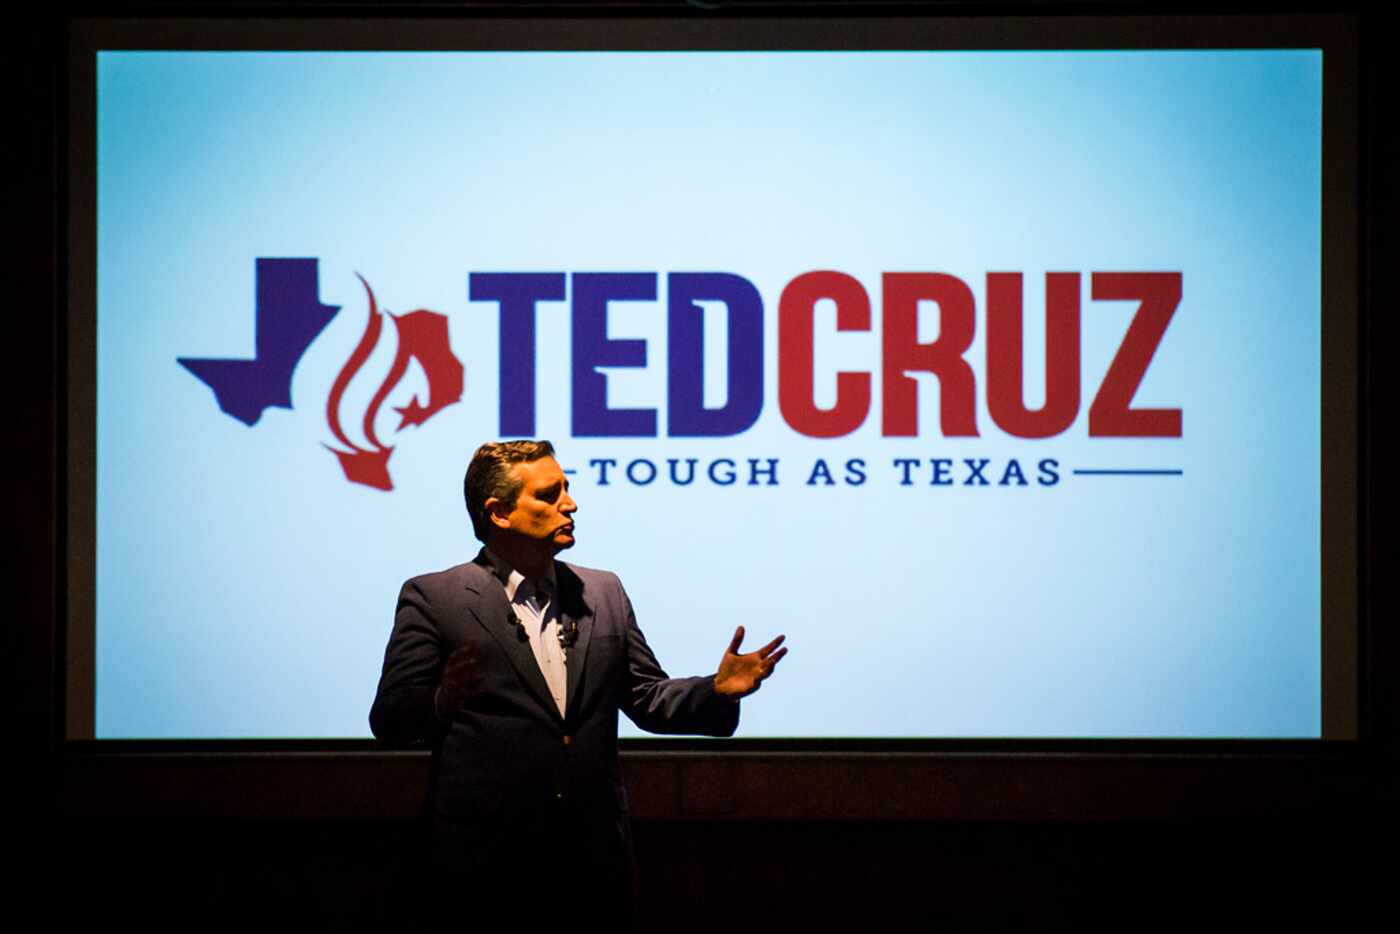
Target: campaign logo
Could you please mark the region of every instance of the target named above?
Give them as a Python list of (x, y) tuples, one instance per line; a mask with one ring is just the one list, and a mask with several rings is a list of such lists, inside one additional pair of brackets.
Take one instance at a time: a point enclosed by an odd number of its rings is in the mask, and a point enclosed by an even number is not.
[[(427, 399), (421, 401), (416, 393), (405, 405), (393, 407), (400, 417), (395, 434), (423, 424), (438, 413), (462, 399), (465, 369), (450, 348), (447, 316), (421, 308), (399, 315), (381, 310), (370, 284), (357, 274), (366, 296), (368, 315), (362, 335), (329, 388), (326, 401), (327, 427), (337, 446), (325, 445), (336, 457), (348, 481), (386, 491), (394, 489), (388, 463), (395, 446), (382, 439), (375, 424), (382, 408), (416, 360), (427, 380)], [(256, 259), (254, 354), (253, 359), (180, 357), (177, 362), (211, 388), (222, 411), (252, 428), (269, 408), (293, 409), (291, 390), (294, 371), (306, 352), (342, 309), (319, 301), (318, 259)], [(389, 370), (360, 415), (364, 445), (351, 439), (342, 420), (342, 405), (347, 390), (383, 337), (386, 315), (393, 323), (398, 345)]]
[[(782, 289), (776, 305), (776, 419), (795, 436), (826, 440), (844, 438), (876, 419), (880, 438), (914, 438), (935, 419), (938, 439), (981, 438), (989, 426), (978, 423), (982, 404), (996, 434), (1026, 442), (1046, 442), (1082, 423), (1088, 438), (1182, 438), (1181, 408), (1138, 406), (1134, 400), (1183, 296), (1182, 272), (1046, 272), (1043, 400), (1028, 405), (1023, 273), (987, 272), (981, 310), (969, 283), (948, 273), (885, 272), (874, 296), (856, 277), (830, 269), (797, 274)], [(471, 272), (467, 275), (469, 301), (496, 304), (499, 310), (499, 426), (502, 437), (529, 437), (536, 431), (536, 312), (541, 301), (569, 303), (569, 392), (549, 402), (567, 406), (573, 438), (631, 439), (644, 446), (631, 457), (598, 457), (587, 461), (600, 487), (618, 475), (641, 487), (661, 476), (658, 458), (665, 457), (673, 484), (689, 485), (696, 463), (666, 456), (663, 439), (726, 438), (744, 434), (765, 410), (765, 300), (751, 280), (729, 272)], [(426, 382), (426, 396), (398, 406), (395, 435), (423, 424), (462, 398), (465, 371), (450, 347), (447, 316), (424, 308), (397, 315), (382, 310), (368, 281), (359, 275), (368, 311), (363, 333), (326, 392), (326, 420), (331, 450), (349, 483), (392, 491), (389, 462), (394, 446), (381, 436), (380, 413), (416, 361)], [(181, 357), (178, 362), (212, 389), (222, 411), (252, 427), (269, 407), (292, 408), (292, 378), (299, 361), (342, 308), (319, 301), (317, 259), (258, 259), (256, 263), (255, 355), (252, 359)], [(896, 483), (910, 487), (926, 466), (929, 486), (953, 486), (955, 462), (967, 466), (961, 487), (1028, 486), (1033, 482), (1018, 456), (998, 464), (963, 447), (956, 462), (945, 449), (920, 459), (872, 452), (846, 458), (844, 484), (863, 485), (873, 459), (887, 459)], [(609, 371), (649, 367), (648, 340), (613, 335), (608, 319), (613, 302), (659, 302), (664, 281), (664, 389), (651, 405), (618, 407), (609, 400)], [(879, 339), (865, 369), (834, 372), (835, 400), (824, 406), (816, 397), (817, 306), (834, 303), (836, 332), (864, 332)], [(1104, 321), (1103, 312), (1084, 309), (1084, 295), (1131, 313), (1095, 391), (1085, 384), (1081, 349), (1085, 320)], [(358, 416), (357, 442), (346, 392), (383, 339), (387, 316), (398, 338), (392, 365)], [(1072, 467), (1073, 476), (1181, 476), (1179, 467), (1092, 464)], [(705, 304), (725, 308), (725, 341), (710, 360), (704, 351)], [(1037, 486), (1058, 486), (1060, 460), (1038, 446), (1031, 452)], [(778, 485), (778, 458), (748, 457), (750, 485)], [(940, 387), (937, 411), (921, 418), (917, 376), (933, 377)], [(825, 457), (802, 467), (808, 485), (837, 485)], [(715, 484), (729, 485), (735, 455), (712, 459), (706, 474)], [(937, 336), (921, 337), (918, 317), (923, 304), (938, 308)], [(723, 402), (705, 399), (705, 373), (722, 373)], [(979, 329), (984, 335), (980, 355), (972, 349)]]

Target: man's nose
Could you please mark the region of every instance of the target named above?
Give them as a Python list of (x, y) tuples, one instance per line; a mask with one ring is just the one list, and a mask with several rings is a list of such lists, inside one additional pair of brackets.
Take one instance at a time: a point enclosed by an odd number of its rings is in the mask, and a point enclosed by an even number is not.
[(561, 512), (570, 514), (576, 512), (578, 508), (577, 503), (566, 493), (561, 502), (559, 508)]

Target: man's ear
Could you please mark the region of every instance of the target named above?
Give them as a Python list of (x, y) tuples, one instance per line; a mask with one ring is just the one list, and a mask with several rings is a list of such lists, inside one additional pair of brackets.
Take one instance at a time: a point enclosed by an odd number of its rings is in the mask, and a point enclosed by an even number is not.
[(505, 529), (510, 528), (509, 516), (510, 510), (506, 509), (502, 499), (495, 497), (489, 497), (482, 503), (485, 514), (489, 521), (498, 528)]

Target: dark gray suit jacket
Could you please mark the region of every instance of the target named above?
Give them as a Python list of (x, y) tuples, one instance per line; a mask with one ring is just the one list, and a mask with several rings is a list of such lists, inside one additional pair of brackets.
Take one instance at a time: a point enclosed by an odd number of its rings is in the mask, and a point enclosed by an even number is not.
[[(577, 642), (567, 652), (566, 715), (560, 716), (530, 647), (510, 613), (503, 587), (482, 553), (473, 562), (409, 580), (402, 589), (369, 724), (377, 738), (399, 747), (427, 746), (434, 753), (426, 808), (434, 823), (449, 828), (465, 861), (491, 860), (493, 847), (519, 827), (532, 825), (544, 809), (568, 806), (574, 812), (609, 818), (598, 823), (625, 831), (626, 800), (617, 753), (618, 711), (649, 732), (731, 736), (738, 724), (739, 704), (716, 695), (712, 677), (668, 678), (646, 643), (618, 577), (611, 573), (555, 562), (561, 623), (577, 622)], [(445, 722), (436, 717), (433, 701), (446, 657), (463, 644), (475, 649), (480, 690)]]

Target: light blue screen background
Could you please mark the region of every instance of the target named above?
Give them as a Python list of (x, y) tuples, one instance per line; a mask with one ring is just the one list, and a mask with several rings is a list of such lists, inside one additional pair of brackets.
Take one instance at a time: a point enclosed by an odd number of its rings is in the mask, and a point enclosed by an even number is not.
[[(658, 301), (612, 306), (609, 335), (647, 340), (648, 367), (609, 370), (610, 405), (658, 408), (662, 438), (572, 439), (568, 302), (539, 305), (537, 435), (554, 439), (580, 505), (574, 562), (620, 573), (652, 647), (673, 675), (712, 672), (736, 623), (758, 640), (784, 631), (793, 651), (768, 686), (745, 704), (739, 736), (1318, 737), (1320, 730), (1320, 273), (1321, 53), (1314, 51), (1078, 53), (518, 54), (99, 53), (98, 67), (97, 733), (99, 737), (363, 737), (399, 586), (406, 577), (469, 560), (477, 551), (461, 503), (461, 474), (473, 448), (498, 434), (497, 305), (467, 300), (470, 271), (659, 271)], [(467, 371), (463, 402), (400, 434), (386, 404), (379, 433), (394, 445), (392, 493), (347, 483), (327, 444), (326, 393), (366, 323), (360, 273), (391, 312), (428, 308), (450, 317), (453, 350)], [(757, 285), (765, 307), (765, 398), (759, 422), (740, 436), (700, 440), (665, 438), (667, 271), (733, 271)], [(921, 381), (918, 438), (880, 436), (880, 274), (886, 271), (946, 271), (968, 283), (977, 299), (978, 335), (967, 357), (978, 377), (978, 438), (942, 437), (936, 380)], [(1043, 397), (1044, 272), (1083, 273), (1082, 401), (1078, 420), (1059, 437), (1029, 442), (1004, 435), (986, 412), (984, 275), (1025, 272), (1027, 405)], [(318, 257), (321, 301), (343, 308), (295, 369), (292, 410), (269, 409), (252, 429), (219, 412), (212, 393), (176, 357), (251, 357), (256, 257)], [(778, 411), (777, 303), (788, 280), (820, 268), (859, 278), (876, 311), (871, 332), (837, 334), (829, 306), (816, 310), (816, 402), (833, 403), (837, 369), (875, 373), (871, 415), (855, 433), (826, 441), (797, 435)], [(1089, 439), (1087, 409), (1134, 311), (1131, 303), (1090, 301), (1091, 271), (1180, 270), (1185, 294), (1134, 404), (1183, 410), (1182, 438)], [(740, 482), (630, 485), (617, 467), (603, 486), (591, 458), (736, 460)], [(989, 458), (992, 483), (1015, 457), (1031, 485), (964, 487), (964, 458)], [(351, 426), (393, 356), (384, 340), (344, 404)], [(778, 486), (745, 484), (749, 458), (778, 458)], [(1095, 477), (1071, 473), (1084, 468), (1173, 468), (1179, 476)], [(955, 487), (930, 487), (928, 458), (954, 457)], [(806, 484), (814, 459), (829, 462), (838, 486)], [(911, 486), (900, 485), (896, 457), (924, 458)], [(865, 460), (865, 484), (841, 484), (845, 459)], [(1038, 486), (1036, 462), (1057, 459), (1059, 484)], [(723, 358), (706, 375), (713, 402), (723, 401)], [(424, 384), (414, 372), (390, 401), (401, 405)], [(922, 311), (921, 337), (938, 334), (933, 307)]]

